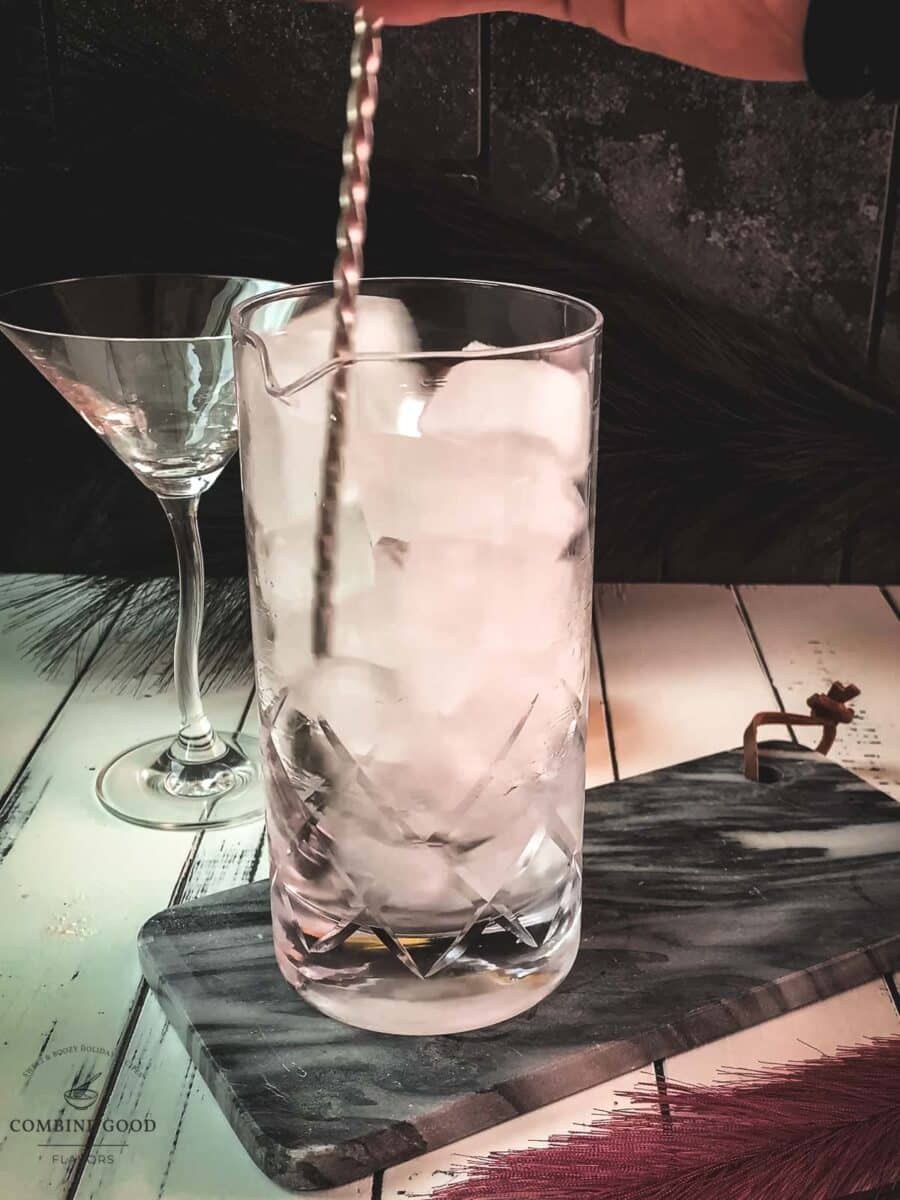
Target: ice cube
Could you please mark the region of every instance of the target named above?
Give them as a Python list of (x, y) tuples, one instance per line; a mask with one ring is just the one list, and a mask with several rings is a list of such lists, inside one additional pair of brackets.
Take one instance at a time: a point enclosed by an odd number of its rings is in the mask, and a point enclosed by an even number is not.
[(549, 648), (542, 653), (497, 655), (486, 663), (472, 690), (444, 720), (459, 738), (465, 738), (473, 755), (482, 763), (484, 801), (488, 802), (510, 795), (513, 790), (554, 771), (554, 764), (576, 734), (582, 712), (584, 688), (583, 643), (576, 637), (568, 645)]
[(340, 597), (337, 603), (333, 630), (334, 652), (340, 656), (367, 660), (380, 667), (395, 668), (405, 661), (408, 643), (400, 592), (406, 549), (405, 544), (383, 539), (374, 548), (372, 556), (373, 586)]
[[(242, 464), (245, 488), (259, 521), (267, 528), (285, 525), (314, 512), (318, 502), (332, 372), (326, 374), (283, 399), (268, 392), (257, 349), (242, 345), (239, 350), (241, 365), (242, 409), (252, 415), (252, 427), (242, 436)], [(421, 367), (411, 362), (379, 361), (353, 364), (349, 371), (348, 440), (356, 428), (393, 432), (413, 429), (425, 401), (421, 394)], [(266, 334), (267, 351), (274, 380), (282, 390), (330, 362), (335, 305), (331, 302), (309, 310), (292, 319), (283, 330)], [(358, 302), (356, 349), (361, 352), (412, 353), (418, 348), (418, 337), (406, 306), (396, 299), (361, 295)]]
[(356, 488), (374, 541), (387, 537), (409, 542), (422, 538), (466, 538), (498, 545), (528, 541), (553, 547), (554, 557), (587, 525), (587, 511), (575, 484), (554, 455), (536, 441), (511, 434), (489, 433), (476, 438), (369, 436), (354, 437), (348, 452), (348, 478)]
[(324, 721), (334, 738), (334, 745), (341, 747), (359, 763), (367, 760), (397, 723), (396, 710), (402, 699), (394, 673), (363, 660), (334, 657), (319, 660), (293, 681), (287, 693), (286, 707), (304, 714), (310, 721), (321, 726)]
[[(307, 374), (330, 360), (335, 326), (335, 305), (333, 300), (305, 310), (294, 317), (279, 331), (266, 333), (266, 344), (275, 381), (283, 391)], [(361, 295), (357, 297), (354, 345), (355, 352), (391, 355), (412, 353), (419, 349), (419, 339), (412, 319), (403, 301), (387, 297)]]
[[(421, 711), (410, 700), (399, 675), (358, 659), (328, 659), (316, 664), (292, 683), (285, 698), (277, 732), (289, 765), (286, 776), (301, 790), (310, 786), (308, 776), (329, 780), (318, 823), (344, 873), (354, 879), (366, 904), (377, 909), (387, 904), (411, 912), (440, 899), (442, 912), (478, 892), (488, 898), (505, 879), (540, 825), (543, 771), (559, 769), (558, 762), (578, 715), (568, 700), (557, 714), (540, 707), (543, 697), (528, 697), (524, 713), (517, 713), (517, 704), (542, 673), (533, 655), (523, 671), (521, 661), (500, 686), (490, 671), (484, 676), (486, 686), (447, 720)], [(295, 736), (304, 723), (299, 713), (320, 726), (325, 734)]]
[[(472, 784), (481, 765), (455, 739), (455, 731), (444, 729), (436, 715), (416, 708), (399, 673), (358, 658), (333, 657), (316, 661), (290, 683), (286, 693), (285, 712), (300, 713), (324, 730), (326, 739), (338, 757), (349, 755), (365, 774), (364, 790), (384, 793), (390, 808), (414, 822), (416, 812), (422, 813), (428, 826), (435, 805), (448, 804)], [(430, 831), (418, 830), (424, 837)]]
[[(241, 410), (244, 417), (241, 422), (241, 468), (244, 493), (259, 525), (266, 531), (310, 519), (318, 503), (327, 411), (327, 394), (320, 388), (310, 388), (291, 404), (269, 395), (258, 365), (241, 369)], [(242, 347), (241, 355), (255, 354), (255, 349)]]
[(423, 539), (409, 545), (397, 587), (397, 664), (418, 707), (443, 714), (453, 711), (480, 686), (499, 660), (502, 671), (517, 657), (572, 643), (582, 635), (585, 605), (578, 583), (584, 573), (582, 565), (568, 559), (553, 561), (548, 550), (531, 546), (493, 547), (458, 539), (445, 541)]
[(581, 478), (588, 465), (590, 446), (590, 388), (587, 374), (584, 370), (569, 371), (541, 360), (479, 358), (466, 361), (452, 367), (431, 396), (419, 422), (421, 434), (463, 437), (482, 437), (489, 434), (518, 435), (523, 438), (535, 438), (550, 445), (572, 478)]
[(411, 544), (405, 557), (403, 598), (406, 620), (411, 626), (417, 617), (428, 638), (473, 644), (479, 654), (517, 653), (554, 644), (565, 638), (578, 619), (577, 582), (583, 564), (567, 557), (548, 563), (550, 547), (535, 547), (529, 543), (490, 547), (468, 539), (425, 539)]
[[(295, 676), (311, 659), (311, 638), (314, 582), (316, 521), (315, 516), (294, 523), (267, 530), (257, 527), (254, 539), (254, 589), (270, 632), (265, 664), (266, 670), (273, 678), (267, 682), (273, 687)], [(351, 502), (341, 506), (337, 530), (337, 557), (332, 599), (337, 609), (357, 596), (371, 591), (375, 582), (375, 565), (367, 527), (359, 506)]]
[[(398, 682), (414, 723), (419, 722), (421, 749), (411, 748), (433, 763), (439, 760), (450, 807), (482, 778), (486, 795), (496, 799), (546, 770), (573, 734), (581, 714), (587, 669), (590, 592), (584, 562), (566, 558), (554, 561), (526, 546), (495, 548), (461, 540), (437, 541), (421, 540), (407, 546), (392, 578), (390, 598), (376, 620), (386, 633)], [(373, 630), (371, 646), (378, 645), (378, 632)]]
[[(422, 369), (415, 362), (385, 360), (353, 362), (348, 375), (349, 416), (353, 427), (387, 433), (414, 428), (425, 402), (421, 387)], [(271, 342), (270, 356), (275, 376), (283, 389), (330, 360), (334, 333), (334, 301), (296, 316)], [(354, 340), (354, 352), (393, 355), (410, 354), (419, 349), (419, 340), (411, 317), (403, 302), (390, 297), (358, 296)], [(294, 402), (323, 412), (333, 376), (330, 372), (293, 395)]]

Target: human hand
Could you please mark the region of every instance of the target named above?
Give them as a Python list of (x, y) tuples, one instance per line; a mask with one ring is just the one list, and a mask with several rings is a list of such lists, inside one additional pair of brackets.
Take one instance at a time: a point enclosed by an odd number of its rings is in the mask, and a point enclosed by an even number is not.
[[(620, 44), (651, 52), (715, 74), (753, 80), (792, 81), (805, 79), (803, 40), (810, 0), (508, 0), (510, 9), (573, 22), (596, 30)], [(369, 0), (366, 11), (383, 16), (387, 24), (418, 24), (442, 18), (495, 11), (505, 0), (391, 0)]]

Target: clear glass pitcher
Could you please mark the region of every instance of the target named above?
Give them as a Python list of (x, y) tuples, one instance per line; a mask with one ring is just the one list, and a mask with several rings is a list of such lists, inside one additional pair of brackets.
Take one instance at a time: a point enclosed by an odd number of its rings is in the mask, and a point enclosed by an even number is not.
[(565, 296), (514, 285), (439, 279), (364, 280), (358, 306), (355, 355), (348, 372), (345, 451), (339, 499), (332, 638), (328, 656), (316, 657), (312, 635), (316, 539), (333, 362), (329, 360), (334, 308), (331, 283), (294, 288), (242, 304), (233, 318), (254, 641), (267, 798), (275, 952), (284, 977), (315, 1007), (350, 1024), (394, 1034), (450, 1033), (492, 1024), (529, 1008), (555, 988), (571, 968), (578, 948), (593, 536), (593, 507), (601, 316), (592, 306)]

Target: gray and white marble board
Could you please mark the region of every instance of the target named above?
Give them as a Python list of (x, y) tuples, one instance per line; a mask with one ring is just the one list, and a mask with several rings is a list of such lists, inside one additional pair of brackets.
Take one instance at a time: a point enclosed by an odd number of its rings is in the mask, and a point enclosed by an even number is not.
[(838, 765), (786, 742), (767, 743), (760, 762), (781, 779), (754, 785), (743, 778), (739, 751), (726, 752), (590, 791), (586, 813), (583, 940), (576, 967), (560, 989), (532, 1012), (480, 1032), (445, 1037), (405, 1038), (366, 1033), (335, 1022), (307, 1006), (281, 978), (272, 953), (267, 883), (252, 884), (170, 909), (148, 920), (138, 939), (143, 972), (241, 1141), (263, 1172), (284, 1186), (307, 1191), (352, 1181), (649, 1063), (848, 989), (900, 967), (900, 806)]

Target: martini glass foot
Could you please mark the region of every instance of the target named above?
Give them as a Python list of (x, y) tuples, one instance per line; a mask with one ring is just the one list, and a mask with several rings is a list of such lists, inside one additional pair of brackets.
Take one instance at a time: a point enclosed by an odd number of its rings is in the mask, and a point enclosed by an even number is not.
[(115, 816), (140, 826), (169, 830), (196, 830), (225, 828), (258, 819), (263, 814), (264, 798), (259, 766), (258, 743), (254, 737), (241, 735), (219, 735), (217, 740), (222, 752), (214, 760), (201, 763), (184, 762), (173, 753), (178, 744), (170, 736), (145, 742), (126, 751), (103, 769), (97, 780), (96, 789), (101, 804)]

